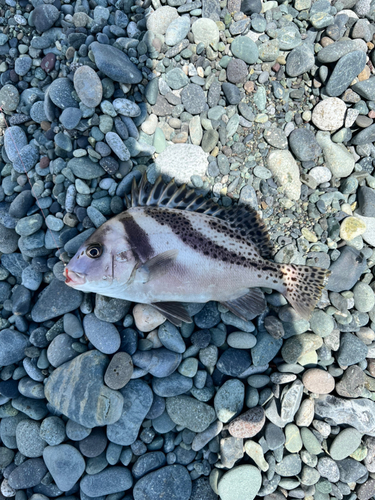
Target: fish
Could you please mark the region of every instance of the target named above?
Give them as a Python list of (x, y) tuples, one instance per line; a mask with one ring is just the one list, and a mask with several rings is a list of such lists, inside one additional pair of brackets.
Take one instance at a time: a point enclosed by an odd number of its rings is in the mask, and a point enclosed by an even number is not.
[(178, 187), (173, 179), (166, 185), (160, 175), (153, 186), (144, 174), (138, 185), (134, 178), (131, 190), (131, 198), (125, 197), (127, 209), (101, 225), (81, 246), (65, 268), (65, 283), (74, 289), (151, 305), (176, 326), (192, 321), (185, 303), (205, 303), (216, 300), (240, 318), (246, 320), (252, 319), (266, 309), (266, 302), (262, 287), (280, 292), (287, 300), (301, 318), (309, 319), (328, 280), (329, 271), (318, 267), (302, 265), (276, 263), (272, 261), (273, 249), (265, 223), (255, 210), (246, 205), (238, 205), (225, 208), (184, 185)]

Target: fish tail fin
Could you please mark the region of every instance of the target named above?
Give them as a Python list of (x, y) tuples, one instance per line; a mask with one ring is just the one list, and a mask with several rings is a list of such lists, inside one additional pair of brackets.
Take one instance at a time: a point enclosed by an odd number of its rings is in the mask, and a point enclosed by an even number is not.
[(328, 281), (330, 271), (317, 267), (291, 264), (287, 265), (282, 264), (279, 269), (283, 275), (284, 289), (282, 293), (298, 314), (304, 319), (309, 319), (316, 305), (320, 299), (323, 290)]

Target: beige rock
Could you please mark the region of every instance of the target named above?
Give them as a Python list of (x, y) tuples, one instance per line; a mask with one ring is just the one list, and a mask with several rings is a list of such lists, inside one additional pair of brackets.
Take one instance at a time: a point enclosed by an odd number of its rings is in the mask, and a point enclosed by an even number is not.
[(149, 135), (151, 135), (155, 132), (158, 122), (157, 116), (154, 114), (152, 114), (148, 116), (148, 118), (142, 123), (141, 127), (142, 131)]
[(316, 368), (305, 371), (302, 377), (302, 381), (306, 389), (307, 389), (311, 392), (319, 394), (327, 394), (333, 391), (335, 387), (335, 383), (334, 379), (330, 373), (326, 371)]
[(346, 217), (342, 222), (340, 228), (340, 237), (346, 241), (350, 241), (359, 236), (363, 235), (366, 231), (366, 223), (362, 220), (356, 217)]
[(249, 457), (253, 459), (257, 466), (264, 472), (265, 472), (269, 469), (269, 465), (264, 458), (264, 453), (262, 448), (259, 444), (254, 441), (250, 440), (247, 440), (244, 447), (246, 452)]
[(315, 126), (321, 130), (330, 131), (334, 131), (340, 128), (344, 125), (344, 121), (346, 110), (347, 109), (344, 101), (336, 97), (330, 97), (319, 102), (315, 107), (312, 114), (312, 121)]
[(150, 332), (165, 322), (166, 318), (159, 312), (151, 306), (146, 304), (137, 304), (133, 310), (133, 314), (136, 326), (140, 331), (146, 333)]
[(296, 200), (300, 199), (301, 189), (300, 172), (297, 164), (291, 153), (286, 150), (274, 150), (269, 154), (267, 163), (277, 182), (280, 186), (280, 190), (285, 194), (285, 196), (291, 200)]
[(311, 398), (303, 400), (301, 404), (301, 405), (296, 415), (296, 419), (295, 420), (298, 427), (308, 427), (311, 423), (314, 417), (314, 402)]

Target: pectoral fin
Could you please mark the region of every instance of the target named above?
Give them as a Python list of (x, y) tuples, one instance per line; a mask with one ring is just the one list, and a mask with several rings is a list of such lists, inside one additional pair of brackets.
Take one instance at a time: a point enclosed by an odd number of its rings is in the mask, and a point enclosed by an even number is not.
[(181, 326), (182, 322), (192, 323), (192, 320), (185, 308), (181, 303), (177, 302), (159, 302), (157, 303), (152, 303), (151, 305), (160, 312), (172, 323), (176, 326)]
[(140, 266), (137, 271), (137, 275), (142, 283), (146, 283), (150, 281), (164, 276), (175, 262), (178, 254), (178, 250), (173, 249), (162, 253), (152, 258)]
[(266, 303), (263, 292), (258, 288), (251, 288), (246, 294), (234, 300), (225, 302), (220, 302), (227, 308), (242, 319), (246, 320), (251, 320), (263, 312), (266, 306)]

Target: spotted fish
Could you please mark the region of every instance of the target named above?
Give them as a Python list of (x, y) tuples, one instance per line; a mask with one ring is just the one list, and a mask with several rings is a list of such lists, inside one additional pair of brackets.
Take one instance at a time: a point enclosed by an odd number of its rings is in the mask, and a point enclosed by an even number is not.
[(106, 222), (89, 237), (70, 261), (65, 270), (66, 284), (76, 289), (145, 304), (151, 304), (173, 323), (179, 326), (182, 321), (192, 322), (183, 302), (205, 303), (209, 301), (218, 301), (240, 318), (251, 319), (266, 307), (266, 302), (260, 287), (267, 287), (282, 293), (302, 318), (309, 318), (321, 295), (322, 290), (327, 281), (329, 272), (321, 268), (290, 264), (278, 264), (268, 260), (272, 255), (272, 247), (264, 224), (255, 211), (247, 206), (224, 208), (196, 193), (184, 185), (178, 188), (173, 180), (166, 186), (160, 177), (152, 187), (144, 176), (138, 185), (133, 181), (131, 200), (126, 200), (128, 209)]

